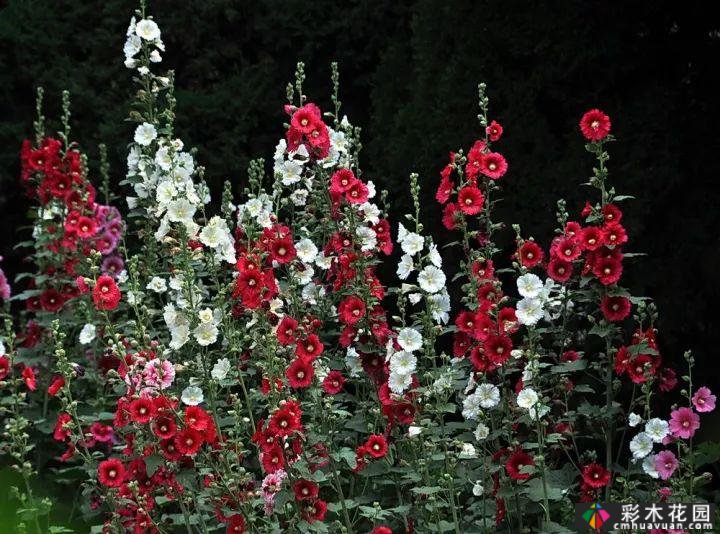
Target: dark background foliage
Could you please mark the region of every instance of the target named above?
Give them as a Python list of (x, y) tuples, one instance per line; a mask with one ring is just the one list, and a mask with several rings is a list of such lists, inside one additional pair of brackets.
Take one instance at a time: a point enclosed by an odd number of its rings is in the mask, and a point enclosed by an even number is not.
[[(469, 146), (478, 135), (476, 83), (487, 82), (492, 114), (507, 130), (498, 147), (510, 161), (499, 219), (519, 223), (544, 243), (552, 236), (556, 199), (566, 197), (571, 213), (578, 214), (589, 191), (579, 186), (591, 172), (593, 158), (585, 152), (576, 124), (583, 111), (596, 105), (610, 114), (618, 141), (611, 146), (610, 177), (620, 192), (638, 197), (625, 205), (631, 250), (649, 254), (626, 267), (626, 281), (636, 294), (653, 296), (660, 310), (660, 339), (662, 355), (680, 364), (686, 347), (696, 353), (700, 380), (720, 389), (717, 363), (718, 301), (720, 194), (717, 184), (720, 151), (717, 61), (720, 50), (720, 19), (707, 2), (646, 1), (642, 2), (484, 0), (447, 2), (425, 0), (401, 1), (262, 0), (253, 3), (228, 0), (156, 1), (151, 6), (168, 48), (163, 65), (177, 69), (178, 134), (197, 151), (217, 199), (225, 178), (242, 188), (249, 158), (270, 156), (282, 133), (284, 89), (299, 58), (307, 64), (307, 95), (321, 106), (329, 109), (330, 61), (339, 61), (344, 110), (363, 131), (365, 175), (390, 191), (395, 218), (408, 207), (407, 175), (419, 171), (423, 188), (425, 221), (443, 240), (437, 204), (431, 199), (449, 151)], [(12, 249), (27, 208), (18, 185), (18, 152), (22, 139), (31, 135), (35, 86), (46, 87), (48, 117), (58, 117), (61, 89), (72, 91), (74, 135), (96, 166), (98, 142), (108, 143), (115, 181), (122, 179), (126, 144), (132, 127), (123, 123), (131, 93), (130, 72), (121, 64), (124, 33), (135, 2), (114, 0), (100, 2), (8, 0), (0, 12), (0, 203), (4, 268), (12, 275), (21, 269), (21, 257)]]

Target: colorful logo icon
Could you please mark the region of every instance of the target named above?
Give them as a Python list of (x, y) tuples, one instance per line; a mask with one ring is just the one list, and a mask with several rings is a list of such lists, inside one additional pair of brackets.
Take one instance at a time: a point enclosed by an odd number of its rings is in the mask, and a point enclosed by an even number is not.
[(593, 503), (588, 510), (583, 513), (582, 518), (588, 523), (590, 527), (598, 531), (602, 525), (610, 518), (610, 514), (598, 503)]

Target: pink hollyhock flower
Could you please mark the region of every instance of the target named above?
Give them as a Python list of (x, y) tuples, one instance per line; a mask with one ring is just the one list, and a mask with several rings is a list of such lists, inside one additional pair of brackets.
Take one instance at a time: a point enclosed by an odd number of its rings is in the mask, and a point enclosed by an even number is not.
[(147, 385), (157, 387), (160, 389), (165, 389), (171, 386), (175, 377), (175, 370), (173, 364), (168, 360), (160, 360), (156, 358), (147, 362), (143, 370), (143, 377)]
[(669, 423), (669, 427), (673, 435), (678, 438), (687, 439), (693, 436), (700, 425), (699, 416), (693, 412), (691, 408), (684, 407), (676, 410), (671, 413), (671, 418)]
[(669, 479), (678, 467), (678, 462), (676, 456), (670, 451), (665, 450), (656, 455), (655, 464), (656, 469), (661, 479), (665, 480)]
[(693, 396), (692, 399), (693, 404), (696, 410), (701, 413), (710, 412), (714, 410), (716, 406), (716, 396), (712, 394), (709, 388), (701, 386)]

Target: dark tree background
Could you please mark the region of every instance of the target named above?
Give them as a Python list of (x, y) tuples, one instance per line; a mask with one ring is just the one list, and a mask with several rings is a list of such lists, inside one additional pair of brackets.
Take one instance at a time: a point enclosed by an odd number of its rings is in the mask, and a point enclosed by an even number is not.
[[(396, 217), (407, 208), (407, 174), (417, 170), (422, 179), (426, 220), (435, 230), (440, 212), (432, 199), (440, 171), (450, 150), (469, 146), (478, 134), (476, 88), (479, 80), (488, 83), (492, 115), (506, 127), (499, 148), (509, 160), (500, 219), (519, 223), (544, 242), (553, 234), (555, 200), (564, 196), (572, 213), (581, 210), (586, 192), (580, 185), (590, 173), (594, 159), (584, 151), (576, 122), (586, 109), (597, 106), (609, 113), (618, 142), (611, 145), (611, 179), (621, 193), (639, 197), (625, 206), (632, 251), (649, 253), (626, 268), (626, 280), (636, 294), (653, 296), (660, 310), (661, 349), (665, 357), (679, 362), (686, 347), (696, 352), (701, 380), (720, 388), (716, 345), (718, 333), (720, 192), (716, 184), (720, 169), (720, 83), (716, 73), (720, 47), (720, 19), (707, 2), (649, 0), (644, 2), (487, 0), (447, 2), (423, 0), (395, 1), (268, 0), (249, 2), (227, 0), (155, 1), (150, 5), (168, 48), (163, 65), (177, 69), (178, 134), (198, 151), (216, 196), (227, 177), (240, 189), (245, 181), (248, 160), (259, 155), (269, 158), (282, 132), (284, 89), (299, 59), (306, 63), (310, 99), (328, 108), (330, 61), (339, 61), (344, 112), (363, 129), (364, 169), (379, 186), (390, 190)], [(132, 89), (129, 71), (122, 66), (124, 33), (136, 2), (115, 0), (101, 2), (6, 0), (0, 14), (0, 206), (3, 235), (0, 252), (11, 275), (21, 268), (20, 257), (12, 248), (26, 208), (18, 184), (18, 152), (22, 139), (31, 135), (35, 86), (46, 87), (48, 117), (58, 117), (61, 89), (72, 91), (74, 135), (96, 166), (98, 142), (109, 144), (116, 181), (123, 177), (125, 148), (132, 126), (123, 123)]]

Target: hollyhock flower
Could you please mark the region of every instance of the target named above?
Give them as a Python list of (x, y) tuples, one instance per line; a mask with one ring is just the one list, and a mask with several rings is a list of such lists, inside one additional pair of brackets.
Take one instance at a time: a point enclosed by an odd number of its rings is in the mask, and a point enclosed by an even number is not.
[(478, 187), (471, 186), (467, 186), (460, 189), (458, 196), (458, 204), (461, 211), (467, 215), (475, 215), (481, 212), (484, 207), (484, 196)]
[(434, 265), (427, 265), (418, 275), (418, 285), (425, 291), (432, 294), (436, 293), (445, 287), (446, 277), (443, 271)]
[(156, 418), (152, 426), (153, 433), (159, 437), (163, 439), (168, 439), (173, 438), (177, 431), (177, 426), (173, 418), (169, 416), (161, 416)]
[(364, 317), (366, 310), (365, 303), (359, 298), (355, 296), (350, 296), (343, 300), (338, 306), (339, 317), (341, 322), (348, 325), (354, 325)]
[(531, 388), (526, 388), (519, 392), (517, 398), (517, 402), (518, 406), (527, 410), (531, 408), (536, 405), (539, 400), (538, 394)]
[(154, 402), (148, 398), (142, 398), (142, 397), (132, 401), (129, 406), (129, 410), (132, 420), (138, 423), (147, 423), (152, 420), (156, 413)]
[(303, 388), (308, 387), (311, 385), (314, 374), (314, 370), (312, 364), (307, 360), (301, 357), (297, 357), (288, 367), (285, 374), (288, 380), (290, 387), (295, 388)]
[(669, 392), (673, 390), (677, 385), (677, 379), (675, 371), (672, 369), (667, 367), (663, 367), (659, 372), (659, 387), (662, 392)]
[(367, 185), (360, 180), (356, 180), (345, 193), (345, 197), (348, 202), (352, 204), (362, 204), (368, 201), (369, 195), (369, 190)]
[(501, 335), (490, 335), (484, 342), (485, 353), (489, 360), (495, 364), (498, 365), (505, 363), (509, 358), (513, 347), (511, 339), (507, 336)]
[(621, 321), (627, 318), (631, 310), (631, 304), (630, 300), (622, 296), (605, 296), (602, 300), (600, 306), (603, 314), (606, 320), (613, 322)]
[(61, 376), (56, 376), (48, 387), (47, 391), (49, 395), (54, 397), (60, 390), (65, 384), (65, 379)]
[(499, 140), (503, 133), (503, 127), (494, 120), (486, 127), (486, 132), (490, 141), (494, 142)]
[(588, 141), (599, 141), (603, 139), (609, 134), (611, 126), (610, 118), (604, 113), (598, 109), (592, 109), (584, 114), (580, 121), (579, 125), (582, 133)]
[(593, 267), (593, 272), (598, 278), (603, 285), (610, 285), (616, 283), (621, 277), (623, 269), (621, 262), (613, 258), (602, 258), (596, 262)]
[(518, 249), (516, 255), (522, 265), (529, 269), (534, 267), (543, 261), (544, 254), (539, 245), (533, 241), (524, 241), (522, 245)]
[(640, 384), (646, 382), (650, 376), (656, 374), (652, 365), (653, 361), (652, 356), (640, 354), (628, 362), (628, 363), (625, 369), (629, 377), (636, 384)]
[(511, 454), (505, 464), (507, 474), (514, 480), (525, 480), (531, 477), (531, 473), (522, 472), (523, 468), (530, 466), (531, 467), (535, 465), (533, 458), (528, 454), (518, 449)]
[(705, 387), (700, 387), (692, 397), (692, 402), (696, 410), (701, 413), (711, 412), (715, 409), (716, 403), (716, 396), (712, 394), (709, 388)]
[(285, 464), (283, 453), (281, 446), (277, 444), (273, 444), (273, 445), (263, 450), (260, 454), (262, 464), (265, 471), (270, 474), (274, 473), (283, 469)]
[(332, 176), (330, 182), (331, 190), (338, 193), (344, 193), (350, 190), (351, 188), (358, 180), (352, 170), (344, 168), (336, 171)]
[(570, 262), (575, 260), (581, 255), (582, 251), (577, 240), (573, 238), (566, 237), (562, 237), (553, 242), (551, 249), (551, 255), (555, 256), (565, 261)]
[(84, 325), (79, 335), (79, 342), (84, 345), (91, 343), (95, 339), (96, 335), (96, 328), (93, 324), (89, 324), (89, 323)]
[(653, 418), (646, 423), (644, 431), (653, 441), (660, 444), (669, 433), (669, 426), (667, 422), (661, 419), (657, 418)]
[(214, 422), (212, 416), (208, 414), (205, 410), (196, 406), (190, 406), (185, 409), (184, 418), (184, 422), (188, 427), (201, 432), (205, 432), (214, 427)]
[(136, 128), (134, 136), (134, 141), (138, 144), (142, 146), (147, 146), (155, 140), (157, 136), (157, 132), (155, 128), (152, 124), (148, 123), (143, 123)]
[(211, 377), (217, 381), (224, 380), (227, 376), (231, 368), (231, 362), (226, 358), (220, 358), (215, 364), (211, 372)]
[(100, 310), (114, 310), (118, 305), (121, 298), (121, 293), (113, 278), (107, 275), (101, 275), (98, 279), (93, 291), (93, 300), (97, 309)]
[(572, 263), (554, 257), (548, 264), (547, 269), (548, 276), (553, 280), (560, 283), (566, 282), (572, 276), (573, 268)]
[(386, 526), (382, 525), (376, 527), (372, 530), (370, 534), (393, 534), (393, 530)]
[(339, 394), (342, 390), (345, 379), (340, 371), (334, 370), (329, 372), (327, 376), (324, 379), (322, 385), (324, 391), (328, 394)]
[(161, 389), (166, 389), (170, 387), (174, 381), (175, 375), (175, 369), (172, 363), (168, 360), (162, 360), (155, 358), (146, 363), (143, 370), (143, 377), (147, 385), (160, 388)]
[(189, 406), (196, 406), (202, 403), (204, 399), (204, 395), (202, 389), (196, 386), (189, 386), (182, 391), (181, 396), (181, 401), (185, 404)]
[(662, 480), (668, 480), (679, 466), (677, 458), (671, 451), (666, 450), (659, 453), (655, 456), (655, 465), (657, 472)]
[(653, 441), (651, 437), (642, 431), (632, 439), (629, 446), (634, 458), (637, 460), (644, 458), (652, 452), (653, 445)]
[(308, 135), (317, 127), (318, 123), (322, 123), (322, 117), (320, 109), (314, 103), (309, 103), (299, 108), (292, 114), (291, 121), (291, 126), (299, 132), (303, 134)]
[(296, 482), (293, 486), (293, 491), (295, 495), (295, 500), (300, 501), (315, 500), (318, 496), (319, 488), (317, 484), (309, 480), (301, 479)]
[(296, 256), (296, 250), (292, 238), (288, 237), (280, 237), (272, 241), (270, 247), (270, 253), (273, 260), (281, 264), (285, 264), (291, 262)]
[(22, 373), (23, 380), (27, 388), (31, 391), (35, 391), (37, 386), (36, 381), (36, 377), (34, 372), (32, 368), (28, 366), (24, 366)]
[(52, 288), (44, 290), (40, 297), (40, 304), (43, 310), (52, 313), (59, 311), (63, 306), (65, 302), (65, 297), (58, 291)]
[(518, 290), (521, 296), (529, 298), (538, 297), (544, 288), (544, 284), (536, 274), (528, 273), (519, 277), (516, 282)]
[(203, 443), (203, 437), (200, 432), (192, 428), (186, 428), (176, 433), (174, 437), (174, 444), (177, 449), (182, 455), (191, 456), (195, 455), (200, 449)]
[(495, 408), (500, 403), (500, 391), (496, 385), (485, 383), (478, 386), (474, 394), (480, 407), (487, 409)]
[(298, 326), (298, 322), (289, 316), (285, 316), (280, 322), (277, 328), (276, 334), (280, 343), (284, 345), (290, 345), (296, 342), (295, 334)]
[(116, 457), (100, 462), (98, 469), (98, 479), (100, 483), (108, 487), (120, 487), (123, 483), (125, 475), (125, 468), (122, 462)]
[(64, 441), (71, 436), (71, 431), (69, 427), (72, 422), (72, 418), (69, 414), (65, 412), (61, 412), (58, 416), (54, 429), (53, 434), (53, 438), (58, 441)]
[(420, 349), (423, 341), (422, 336), (415, 328), (406, 327), (401, 329), (397, 337), (397, 341), (401, 348), (406, 351), (413, 352)]
[(583, 228), (580, 235), (580, 242), (583, 248), (591, 251), (596, 250), (601, 246), (605, 244), (605, 233), (600, 228), (593, 226), (588, 226), (590, 227)]
[(436, 200), (441, 204), (447, 203), (455, 189), (455, 183), (451, 180), (450, 173), (453, 168), (449, 166), (445, 168), (442, 174), (442, 177), (435, 196)]
[(299, 358), (312, 361), (324, 352), (324, 345), (320, 342), (319, 337), (315, 334), (311, 334), (307, 336), (307, 338), (298, 340), (295, 353)]
[(596, 463), (592, 463), (583, 467), (582, 471), (582, 475), (584, 483), (593, 488), (601, 488), (607, 485), (610, 481), (611, 473), (602, 466)]
[(374, 458), (380, 458), (384, 457), (387, 453), (388, 449), (388, 445), (386, 440), (384, 436), (375, 434), (372, 434), (367, 440), (364, 445), (370, 455)]
[(458, 228), (460, 223), (461, 217), (460, 211), (455, 203), (450, 202), (444, 207), (442, 218), (442, 222), (445, 228), (449, 230), (454, 230)]
[(615, 246), (627, 243), (628, 239), (625, 229), (617, 222), (609, 223), (602, 229), (603, 241), (609, 246)]
[(94, 440), (101, 443), (113, 443), (115, 440), (115, 434), (112, 426), (108, 425), (104, 425), (98, 422), (94, 422), (90, 427), (89, 430), (92, 435)]
[(700, 418), (691, 408), (683, 407), (671, 412), (671, 418), (669, 424), (669, 429), (676, 438), (688, 439), (693, 436), (700, 425)]
[(87, 239), (93, 236), (97, 233), (97, 225), (94, 219), (84, 216), (80, 216), (77, 221), (76, 230), (78, 237), (83, 239)]
[(123, 271), (124, 267), (124, 263), (121, 257), (117, 256), (107, 256), (103, 261), (101, 265), (101, 269), (103, 273), (116, 278)]
[(239, 514), (235, 514), (230, 516), (227, 521), (226, 534), (245, 534), (245, 520), (243, 516)]
[(603, 215), (605, 223), (616, 223), (621, 221), (622, 217), (622, 212), (616, 205), (612, 204), (608, 204), (602, 208), (601, 212)]
[(318, 499), (313, 502), (304, 506), (302, 509), (302, 516), (308, 523), (312, 523), (316, 521), (320, 521), (324, 520), (327, 510), (327, 503), (322, 500)]
[(480, 172), (491, 179), (495, 180), (500, 178), (506, 174), (508, 167), (508, 165), (504, 157), (498, 153), (490, 152), (483, 156), (480, 161)]
[(544, 317), (545, 312), (543, 306), (543, 301), (538, 298), (524, 298), (519, 301), (516, 307), (516, 315), (519, 323), (528, 326), (534, 326), (538, 321)]

